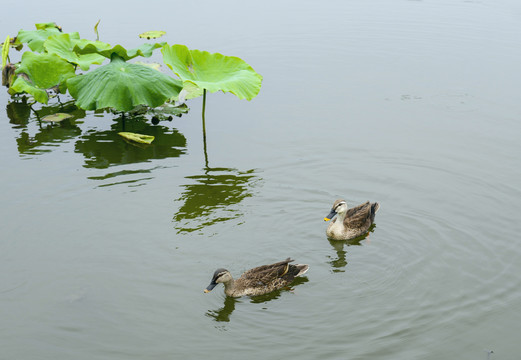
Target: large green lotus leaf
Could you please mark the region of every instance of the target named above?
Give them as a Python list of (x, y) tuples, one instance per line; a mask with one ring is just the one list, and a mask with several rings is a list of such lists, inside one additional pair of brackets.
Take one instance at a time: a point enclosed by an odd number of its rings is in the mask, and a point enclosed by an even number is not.
[(119, 111), (129, 111), (139, 105), (146, 105), (152, 107), (157, 107), (173, 96), (177, 95), (182, 90), (182, 83), (162, 73), (147, 67), (135, 64), (126, 63), (123, 59), (114, 53), (110, 63), (100, 67), (86, 74), (69, 79), (67, 83), (70, 94), (77, 100), (76, 105), (85, 110), (93, 110), (111, 107)]
[(163, 58), (164, 62), (184, 81), (188, 81), (192, 82), (201, 88), (211, 92), (215, 92), (220, 90), (224, 92), (231, 92), (241, 99), (251, 100), (257, 95), (260, 90), (262, 80), (262, 76), (255, 72), (251, 66), (239, 58), (230, 56), (225, 56), (219, 53), (210, 53), (205, 51), (193, 50), (189, 50), (185, 45), (176, 45), (170, 46), (166, 45), (162, 48)]
[(62, 58), (74, 64), (77, 64), (81, 69), (85, 71), (89, 69), (90, 65), (95, 64), (101, 64), (105, 59), (105, 57), (96, 53), (85, 54), (81, 55), (73, 51), (73, 49), (76, 45), (85, 46), (88, 44), (92, 44), (98, 48), (103, 49), (103, 48), (107, 49), (111, 47), (111, 45), (103, 42), (86, 40), (84, 39), (77, 39), (71, 38), (70, 34), (51, 35), (44, 43), (44, 47), (47, 52), (56, 54)]
[[(43, 44), (49, 37), (53, 35), (62, 34), (61, 30), (53, 23), (48, 23), (44, 24), (36, 24), (37, 30), (33, 31), (29, 31), (21, 30), (18, 32), (17, 39), (20, 43), (27, 43), (30, 49), (37, 52), (43, 52), (44, 48)], [(79, 39), (80, 37), (78, 32), (74, 32), (69, 34), (71, 38), (75, 39)]]
[(12, 94), (25, 92), (32, 95), (38, 102), (47, 103), (48, 99), (48, 95), (46, 90), (59, 85), (60, 92), (65, 92), (65, 83), (67, 79), (75, 76), (75, 70), (73, 65), (62, 59), (58, 56), (54, 54), (41, 54), (30, 52), (25, 52), (22, 57), (21, 64), (14, 73), (18, 76), (8, 91)]
[(103, 56), (107, 58), (111, 58), (112, 54), (116, 54), (125, 61), (127, 61), (138, 56), (150, 57), (155, 49), (162, 47), (165, 43), (147, 43), (143, 44), (137, 48), (132, 49), (128, 50), (121, 45), (117, 45), (111, 48), (107, 48), (101, 47), (97, 44), (93, 42), (83, 44), (79, 43), (74, 46), (74, 51), (79, 54), (90, 54), (95, 53)]

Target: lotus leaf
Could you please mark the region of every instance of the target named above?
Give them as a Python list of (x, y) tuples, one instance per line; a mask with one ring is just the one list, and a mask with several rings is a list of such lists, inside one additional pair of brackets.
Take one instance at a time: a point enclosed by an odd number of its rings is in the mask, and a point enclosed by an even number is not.
[[(27, 43), (30, 49), (37, 52), (43, 52), (44, 48), (43, 44), (50, 36), (54, 35), (61, 34), (61, 28), (57, 27), (55, 23), (48, 23), (46, 24), (36, 24), (37, 30), (33, 31), (28, 31), (20, 30), (17, 36), (17, 40), (21, 43)], [(79, 39), (79, 33), (75, 32), (69, 34), (72, 39)]]
[(111, 48), (107, 48), (100, 46), (96, 43), (92, 42), (81, 44), (76, 44), (73, 49), (76, 53), (81, 54), (89, 54), (96, 53), (101, 55), (107, 58), (111, 58), (112, 54), (116, 54), (125, 61), (127, 61), (138, 56), (150, 57), (155, 49), (160, 48), (165, 44), (163, 43), (143, 44), (137, 48), (132, 49), (128, 50), (121, 45), (117, 45)]
[(193, 50), (189, 50), (185, 45), (176, 45), (170, 46), (166, 45), (162, 48), (163, 58), (164, 62), (185, 82), (192, 82), (201, 88), (211, 92), (215, 92), (220, 90), (224, 92), (231, 92), (241, 99), (251, 100), (257, 95), (260, 90), (262, 80), (262, 76), (255, 72), (251, 66), (239, 58), (230, 56), (225, 56), (219, 53), (210, 53), (205, 51)]
[(58, 123), (64, 120), (69, 119), (74, 117), (73, 115), (66, 113), (56, 113), (52, 114), (42, 117), (42, 120), (45, 121), (49, 122)]
[(6, 65), (9, 52), (10, 38), (10, 36), (7, 36), (7, 37), (3, 44), (2, 49), (2, 67), (3, 69)]
[(47, 29), (52, 28), (58, 29), (61, 33), (62, 30), (63, 29), (54, 22), (50, 22), (48, 23), (39, 23), (35, 24), (36, 29), (39, 30), (43, 30)]
[(167, 33), (164, 31), (147, 31), (149, 32), (145, 32), (139, 35), (140, 38), (153, 39), (161, 37)]
[(140, 134), (136, 133), (128, 132), (119, 132), (118, 134), (128, 140), (140, 143), (148, 144), (152, 144), (150, 143), (156, 138), (153, 136)]
[(138, 61), (137, 61), (133, 63), (139, 65), (140, 65), (148, 67), (157, 71), (160, 71), (161, 67), (161, 64), (157, 63), (149, 63)]
[(183, 104), (178, 106), (173, 105), (169, 103), (166, 103), (162, 105), (153, 110), (153, 113), (157, 115), (161, 115), (167, 117), (165, 116), (171, 115), (180, 117), (183, 113), (184, 114), (188, 113), (189, 109), (187, 105)]
[(153, 69), (141, 65), (126, 63), (122, 57), (113, 54), (110, 63), (100, 67), (86, 74), (69, 79), (67, 83), (70, 94), (77, 100), (76, 105), (85, 110), (93, 110), (111, 107), (119, 111), (129, 111), (139, 105), (146, 105), (152, 107), (156, 107), (162, 104), (168, 99), (178, 94), (182, 88), (181, 82)]
[(187, 81), (183, 83), (183, 88), (182, 90), (177, 97), (174, 97), (174, 100), (178, 101), (179, 103), (183, 103), (187, 100), (199, 97), (203, 95), (203, 89), (202, 89), (192, 82), (188, 81)]
[(51, 35), (44, 43), (44, 47), (47, 52), (56, 54), (62, 58), (74, 64), (77, 64), (81, 69), (87, 71), (92, 64), (101, 64), (106, 58), (100, 54), (94, 53), (85, 54), (81, 55), (73, 52), (73, 49), (76, 45), (81, 46), (85, 46), (88, 44), (92, 44), (98, 48), (103, 49), (103, 48), (107, 49), (111, 47), (111, 45), (103, 42), (86, 40), (84, 39), (77, 39), (71, 38), (70, 34), (64, 33), (66, 34)]
[(48, 95), (46, 90), (58, 86), (61, 93), (66, 91), (65, 81), (70, 78), (75, 76), (74, 66), (61, 58), (54, 54), (41, 54), (30, 52), (25, 52), (22, 57), (21, 63), (15, 72), (17, 77), (9, 90), (11, 94), (24, 92), (33, 96), (36, 101), (47, 104), (48, 100)]

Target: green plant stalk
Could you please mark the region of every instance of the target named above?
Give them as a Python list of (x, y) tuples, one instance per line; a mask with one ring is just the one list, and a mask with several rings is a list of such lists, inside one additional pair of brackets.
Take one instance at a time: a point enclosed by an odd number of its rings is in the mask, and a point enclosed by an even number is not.
[(205, 161), (205, 166), (208, 167), (208, 159), (207, 150), (206, 137), (205, 118), (206, 97), (206, 89), (203, 89), (203, 96), (202, 115), (202, 122), (203, 138), (203, 142)]

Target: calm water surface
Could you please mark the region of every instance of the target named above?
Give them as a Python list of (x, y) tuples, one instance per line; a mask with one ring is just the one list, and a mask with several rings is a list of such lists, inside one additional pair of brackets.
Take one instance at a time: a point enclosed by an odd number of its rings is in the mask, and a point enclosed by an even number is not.
[[(0, 92), (1, 209), (2, 233), (0, 244), (0, 359), (200, 359), (204, 357), (240, 359), (485, 359), (492, 349), (492, 359), (516, 359), (520, 357), (519, 328), (521, 321), (521, 252), (519, 244), (521, 201), (520, 89), (521, 83), (521, 7), (516, 1), (377, 1), (265, 2), (246, 7), (243, 2), (158, 2), (122, 7), (95, 0), (81, 8), (71, 2), (57, 1), (42, 7), (33, 1), (0, 24), (1, 36), (32, 28), (35, 22), (57, 21), (67, 31), (79, 31), (84, 38), (94, 38), (92, 28), (99, 18), (101, 40), (130, 47), (141, 44), (136, 34), (153, 29), (167, 30), (166, 42), (242, 57), (264, 76), (262, 91), (252, 102), (240, 101), (230, 94), (210, 94), (207, 106), (207, 152), (202, 141), (200, 98), (189, 102), (190, 114), (156, 125), (137, 119), (125, 123), (125, 129), (156, 136), (153, 147), (137, 148), (114, 135), (124, 127), (112, 114), (81, 111), (66, 103), (76, 120), (59, 126), (42, 125), (32, 111), (11, 103), (5, 91)], [(309, 273), (288, 289), (258, 298), (226, 299), (220, 286), (209, 294), (202, 294), (215, 268), (226, 267), (235, 275), (251, 267), (290, 257), (310, 265)], [(338, 196), (352, 205), (368, 200), (381, 202), (376, 224), (368, 238), (353, 243), (327, 241), (323, 219)], [(55, 110), (42, 108), (39, 115)]]

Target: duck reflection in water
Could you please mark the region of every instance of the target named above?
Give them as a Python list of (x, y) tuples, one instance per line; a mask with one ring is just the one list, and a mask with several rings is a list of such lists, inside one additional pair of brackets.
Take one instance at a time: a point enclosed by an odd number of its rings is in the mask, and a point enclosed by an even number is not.
[(366, 243), (369, 243), (369, 234), (373, 232), (375, 227), (374, 223), (369, 229), (367, 233), (354, 239), (342, 241), (343, 240), (334, 240), (328, 239), (330, 244), (336, 252), (336, 259), (331, 256), (326, 256), (330, 259), (328, 262), (332, 268), (332, 272), (345, 272), (345, 268), (348, 263), (347, 258), (347, 247), (352, 246), (361, 246), (363, 240), (366, 240)]

